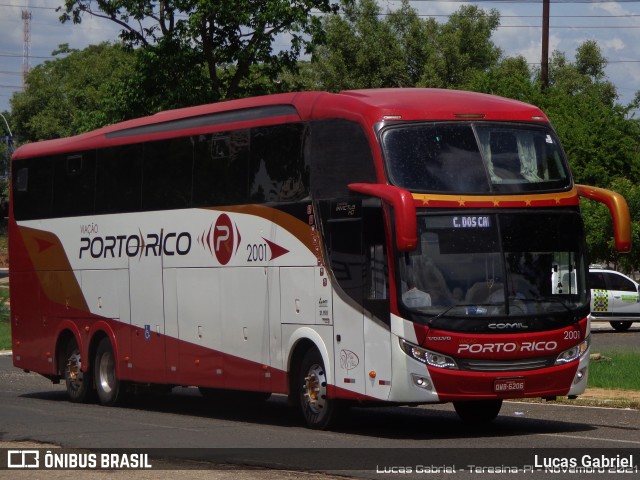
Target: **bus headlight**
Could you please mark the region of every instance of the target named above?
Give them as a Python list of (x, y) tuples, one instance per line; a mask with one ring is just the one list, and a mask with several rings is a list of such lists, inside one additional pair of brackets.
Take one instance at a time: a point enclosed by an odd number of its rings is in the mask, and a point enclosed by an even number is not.
[(557, 358), (554, 365), (561, 365), (572, 362), (582, 357), (588, 350), (590, 342), (590, 337), (587, 337), (584, 341), (577, 345), (561, 353)]
[(454, 359), (446, 355), (428, 350), (410, 343), (400, 338), (400, 346), (405, 353), (411, 357), (429, 366), (438, 368), (449, 369), (459, 369)]

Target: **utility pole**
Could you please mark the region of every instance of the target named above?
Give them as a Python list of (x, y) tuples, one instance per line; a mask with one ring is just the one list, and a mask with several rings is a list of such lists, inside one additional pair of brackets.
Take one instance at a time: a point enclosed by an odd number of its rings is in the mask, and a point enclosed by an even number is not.
[(26, 84), (26, 77), (30, 70), (31, 40), (31, 20), (32, 16), (31, 12), (27, 9), (22, 9), (23, 31), (23, 54), (22, 77), (22, 87), (24, 91)]
[(550, 6), (550, 0), (543, 0), (543, 10), (542, 33), (542, 44), (541, 67), (541, 76), (542, 88), (545, 89), (549, 86), (549, 74), (548, 70), (549, 50), (549, 28)]
[[(0, 139), (6, 141), (6, 157), (7, 155), (6, 163), (4, 163), (4, 167), (2, 170), (2, 177), (7, 180), (8, 176), (9, 168), (11, 156), (13, 152), (13, 135), (11, 131), (8, 123), (5, 116), (0, 112), (0, 117), (3, 121), (7, 131), (8, 135), (0, 136)], [(0, 221), (2, 220), (0, 217)]]

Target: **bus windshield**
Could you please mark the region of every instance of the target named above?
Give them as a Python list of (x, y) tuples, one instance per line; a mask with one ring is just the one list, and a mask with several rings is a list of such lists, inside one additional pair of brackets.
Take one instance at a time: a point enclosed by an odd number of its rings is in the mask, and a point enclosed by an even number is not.
[(573, 212), (515, 213), (440, 215), (420, 215), (418, 219), (419, 245), (415, 252), (398, 254), (401, 304), (411, 311), (433, 317), (464, 317), (469, 319), (487, 317), (521, 317), (573, 312), (588, 305), (585, 276), (584, 251), (578, 232), (583, 231), (579, 215)]
[(460, 123), (415, 123), (389, 126), (382, 130), (381, 138), (389, 179), (392, 184), (414, 192), (431, 192), (477, 194), (493, 192), (524, 192), (562, 190), (570, 187), (570, 177), (560, 144), (552, 129), (548, 125), (532, 124)]

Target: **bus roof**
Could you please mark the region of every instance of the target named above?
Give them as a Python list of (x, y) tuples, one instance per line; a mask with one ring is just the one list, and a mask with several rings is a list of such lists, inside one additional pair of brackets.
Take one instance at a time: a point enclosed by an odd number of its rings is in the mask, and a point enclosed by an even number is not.
[(168, 138), (263, 125), (327, 118), (342, 118), (351, 119), (371, 126), (381, 121), (399, 120), (408, 121), (423, 120), (458, 121), (462, 120), (525, 121), (548, 122), (547, 118), (539, 108), (519, 101), (481, 93), (454, 90), (409, 88), (399, 89), (384, 89), (356, 90), (345, 91), (335, 94), (324, 92), (297, 92), (254, 97), (166, 111), (153, 115), (123, 122), (72, 137), (27, 144), (16, 150), (13, 159), (42, 156)]

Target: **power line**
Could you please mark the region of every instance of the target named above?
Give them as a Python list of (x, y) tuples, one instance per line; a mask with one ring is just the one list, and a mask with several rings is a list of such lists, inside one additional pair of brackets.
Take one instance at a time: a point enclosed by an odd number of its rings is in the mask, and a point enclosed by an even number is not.
[[(541, 4), (544, 0), (410, 0), (410, 3), (428, 3), (426, 2), (435, 3), (494, 3), (501, 4), (505, 3), (526, 4)], [(559, 4), (569, 4), (574, 3), (578, 4), (593, 3), (640, 3), (640, 0), (550, 0), (550, 3)], [(401, 1), (399, 0), (390, 0), (393, 1)]]

